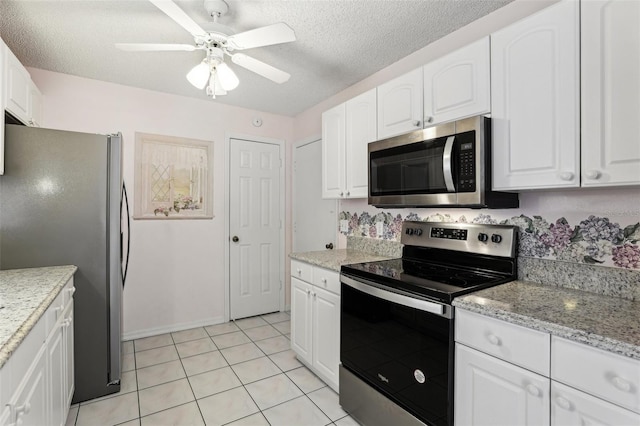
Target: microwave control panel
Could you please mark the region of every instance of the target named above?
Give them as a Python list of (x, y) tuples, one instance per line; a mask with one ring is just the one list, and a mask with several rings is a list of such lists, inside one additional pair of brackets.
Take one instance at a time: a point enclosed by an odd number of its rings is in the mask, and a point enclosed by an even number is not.
[(475, 192), (476, 188), (476, 169), (475, 165), (476, 161), (475, 150), (475, 143), (474, 132), (467, 132), (469, 133), (457, 136), (463, 139), (459, 145), (458, 168), (458, 192)]

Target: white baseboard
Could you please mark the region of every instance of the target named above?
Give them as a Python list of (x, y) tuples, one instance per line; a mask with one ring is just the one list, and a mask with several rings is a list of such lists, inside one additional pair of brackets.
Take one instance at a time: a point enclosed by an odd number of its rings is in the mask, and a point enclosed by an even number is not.
[(162, 334), (195, 328), (220, 324), (225, 322), (224, 317), (220, 316), (220, 317), (211, 318), (193, 322), (189, 322), (174, 324), (167, 326), (153, 328), (124, 333), (122, 336), (122, 341), (132, 340)]

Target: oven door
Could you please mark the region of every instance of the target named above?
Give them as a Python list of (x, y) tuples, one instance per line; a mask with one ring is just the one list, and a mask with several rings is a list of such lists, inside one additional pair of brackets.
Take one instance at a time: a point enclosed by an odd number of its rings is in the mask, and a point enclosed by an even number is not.
[[(424, 423), (434, 425), (452, 425), (453, 403), (453, 307), (390, 291), (375, 283), (366, 282), (341, 274), (341, 336), (340, 357), (342, 368), (348, 370), (348, 375), (359, 379)], [(359, 407), (349, 407), (349, 402), (356, 395), (348, 395), (349, 388), (343, 389), (341, 376), (341, 401), (347, 410), (372, 409), (385, 405), (376, 400), (377, 394), (369, 401), (363, 401), (361, 396), (356, 397)], [(375, 424), (384, 415), (365, 413), (367, 423)], [(354, 416), (361, 421), (365, 420), (356, 412)]]

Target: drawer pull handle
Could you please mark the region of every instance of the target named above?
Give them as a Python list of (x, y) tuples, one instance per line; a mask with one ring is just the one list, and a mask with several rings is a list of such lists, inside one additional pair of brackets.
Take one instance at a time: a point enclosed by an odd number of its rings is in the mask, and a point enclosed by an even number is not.
[(16, 418), (17, 421), (23, 414), (29, 414), (31, 406), (29, 402), (26, 402), (26, 403), (22, 405), (15, 408)]
[(68, 290), (71, 296), (72, 295), (75, 293), (76, 289), (75, 287), (72, 287), (69, 289)]
[(570, 401), (563, 397), (557, 397), (556, 400), (556, 404), (560, 407), (566, 410), (572, 410), (572, 405)]
[(625, 392), (629, 392), (633, 389), (631, 383), (617, 376), (614, 376), (612, 380), (612, 381), (614, 385), (617, 389)]
[(489, 334), (487, 337), (487, 338), (491, 344), (498, 346), (502, 345), (501, 344), (501, 339), (497, 336), (493, 334)]
[(526, 384), (526, 389), (529, 394), (535, 397), (537, 397), (541, 395), (540, 389), (536, 386), (532, 384), (528, 384), (527, 386)]

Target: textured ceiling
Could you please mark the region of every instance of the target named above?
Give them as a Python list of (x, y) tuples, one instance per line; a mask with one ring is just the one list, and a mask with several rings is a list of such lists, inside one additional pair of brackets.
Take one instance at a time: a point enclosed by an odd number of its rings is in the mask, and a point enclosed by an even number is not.
[[(232, 28), (236, 33), (282, 21), (294, 29), (297, 38), (296, 42), (247, 50), (243, 52), (290, 73), (292, 78), (286, 83), (279, 85), (230, 63), (240, 80), (240, 87), (212, 101), (290, 116), (294, 116), (314, 105), (449, 33), (507, 4), (508, 0), (228, 0), (230, 11), (218, 21)], [(185, 77), (186, 73), (204, 57), (204, 52), (124, 52), (114, 48), (114, 43), (193, 43), (193, 37), (147, 0), (118, 1), (114, 0), (0, 0), (0, 35), (24, 65), (68, 74), (191, 97), (207, 99), (206, 95), (189, 84)], [(177, 4), (194, 20), (201, 25), (211, 21), (200, 0), (177, 0)]]

